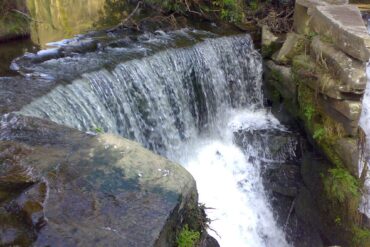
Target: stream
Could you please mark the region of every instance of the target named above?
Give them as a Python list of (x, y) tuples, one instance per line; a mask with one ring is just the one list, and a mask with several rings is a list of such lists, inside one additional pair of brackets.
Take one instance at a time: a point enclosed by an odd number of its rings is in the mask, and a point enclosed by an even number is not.
[[(191, 172), (197, 181), (200, 197), (200, 202), (214, 209), (207, 212), (213, 221), (210, 226), (215, 232), (210, 231), (222, 246), (289, 246), (282, 230), (278, 227), (264, 190), (261, 175), (261, 162), (269, 159), (268, 146), (258, 142), (244, 151), (234, 143), (234, 131), (255, 132), (268, 129), (287, 131), (270, 112), (263, 106), (261, 57), (253, 47), (251, 38), (246, 35), (216, 38), (209, 38), (191, 47), (164, 50), (150, 56), (119, 63), (112, 71), (102, 70), (83, 74), (81, 79), (77, 79), (67, 86), (58, 86), (46, 95), (23, 107), (19, 113), (25, 115), (48, 119), (60, 124), (86, 131), (91, 131), (99, 127), (105, 132), (116, 133), (122, 136), (138, 141), (148, 148), (181, 164)], [(200, 31), (182, 30), (171, 35), (160, 33), (146, 41), (147, 45), (175, 40), (178, 35), (185, 36), (197, 35)], [(39, 74), (55, 77), (50, 71), (65, 58), (38, 63), (34, 69)], [(282, 162), (289, 154), (282, 153), (277, 161)], [(65, 64), (64, 72), (69, 70), (70, 65)], [(84, 61), (84, 55), (75, 59)], [(115, 48), (120, 53), (125, 48)], [(124, 50), (125, 54), (131, 51)]]
[[(299, 134), (279, 122), (265, 103), (262, 76), (262, 58), (254, 47), (252, 38), (246, 34), (221, 35), (214, 32), (188, 28), (165, 32), (161, 30), (134, 35), (119, 32), (115, 33), (97, 32), (71, 37), (60, 33), (50, 40), (41, 34), (38, 46), (45, 48), (45, 42), (51, 42), (48, 49), (37, 51), (35, 47), (27, 45), (27, 53), (12, 60), (11, 68), (26, 78), (45, 81), (56, 85), (41, 96), (33, 99), (22, 106), (16, 113), (48, 120), (92, 134), (99, 132), (113, 133), (138, 142), (150, 150), (184, 166), (195, 178), (199, 193), (199, 201), (207, 207), (206, 213), (211, 220), (209, 234), (216, 238), (222, 247), (271, 247), (296, 246), (298, 234), (287, 230), (293, 205), (290, 194), (279, 187), (279, 180), (269, 184), (289, 199), (287, 216), (280, 217), (272, 205), (273, 192), (267, 186), (268, 175), (281, 167), (292, 169), (299, 174)], [(300, 182), (295, 181), (297, 175), (289, 188), (298, 189)], [(58, 42), (61, 37), (68, 38)]]

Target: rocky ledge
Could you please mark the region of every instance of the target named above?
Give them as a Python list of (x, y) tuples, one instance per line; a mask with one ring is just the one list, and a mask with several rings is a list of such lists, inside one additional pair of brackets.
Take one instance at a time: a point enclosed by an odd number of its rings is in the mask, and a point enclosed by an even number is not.
[[(202, 218), (205, 214), (198, 208), (196, 184), (191, 175), (182, 167), (145, 149), (136, 143), (119, 137), (107, 134), (91, 134), (60, 126), (48, 121), (11, 114), (5, 114), (0, 121), (0, 246), (16, 245), (21, 246), (68, 246), (175, 246), (177, 234), (186, 223), (194, 230), (202, 231)], [(209, 238), (204, 237), (205, 243), (212, 242)]]

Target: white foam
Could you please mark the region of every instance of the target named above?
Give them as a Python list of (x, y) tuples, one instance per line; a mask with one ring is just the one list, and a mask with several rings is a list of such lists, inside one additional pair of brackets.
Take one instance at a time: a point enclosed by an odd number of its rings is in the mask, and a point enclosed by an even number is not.
[[(366, 136), (365, 146), (363, 151), (365, 155), (360, 159), (358, 169), (359, 175), (360, 177), (365, 165), (370, 166), (368, 161), (369, 157), (370, 143), (370, 61), (367, 66), (368, 83), (367, 84), (363, 98), (362, 105), (362, 110), (360, 119), (359, 124)], [(363, 195), (362, 202), (360, 206), (360, 211), (370, 217), (370, 175), (368, 170), (365, 182), (365, 188)]]
[(210, 234), (217, 239), (222, 247), (280, 247), (289, 246), (282, 231), (277, 225), (265, 194), (260, 173), (260, 162), (248, 162), (248, 155), (244, 154), (241, 149), (232, 143), (232, 132), (234, 128), (243, 128), (264, 129), (268, 127), (279, 127), (280, 125), (276, 118), (264, 110), (252, 111), (246, 110), (232, 113), (225, 135), (216, 139), (197, 139), (183, 148), (184, 154), (180, 161), (191, 173), (196, 180), (200, 198), (200, 202), (214, 209), (208, 209), (207, 214), (212, 220)]

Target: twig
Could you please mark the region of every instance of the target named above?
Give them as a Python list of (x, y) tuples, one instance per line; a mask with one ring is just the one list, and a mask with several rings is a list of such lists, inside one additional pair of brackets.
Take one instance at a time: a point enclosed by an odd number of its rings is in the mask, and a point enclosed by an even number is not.
[(33, 18), (27, 14), (23, 12), (16, 9), (12, 9), (11, 11), (18, 13), (30, 20), (35, 22), (42, 23), (44, 22), (37, 20)]
[(133, 11), (120, 23), (123, 24), (128, 21), (128, 20), (132, 18), (132, 17), (136, 12), (139, 8), (142, 3), (142, 1), (138, 2), (138, 3)]
[(283, 229), (285, 230), (287, 226), (291, 215), (294, 207), (295, 202), (295, 198), (292, 203), (289, 211), (288, 216), (287, 218)]

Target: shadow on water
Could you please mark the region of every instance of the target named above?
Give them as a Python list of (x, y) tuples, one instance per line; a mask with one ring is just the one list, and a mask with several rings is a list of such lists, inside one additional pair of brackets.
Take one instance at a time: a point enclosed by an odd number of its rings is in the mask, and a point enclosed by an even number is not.
[(11, 70), (10, 67), (11, 61), (17, 57), (21, 56), (22, 55), (26, 52), (34, 52), (38, 50), (39, 49), (38, 45), (35, 45), (30, 39), (27, 38), (23, 39), (15, 40), (4, 43), (0, 43), (0, 77), (5, 76), (10, 76), (17, 75), (17, 73)]

